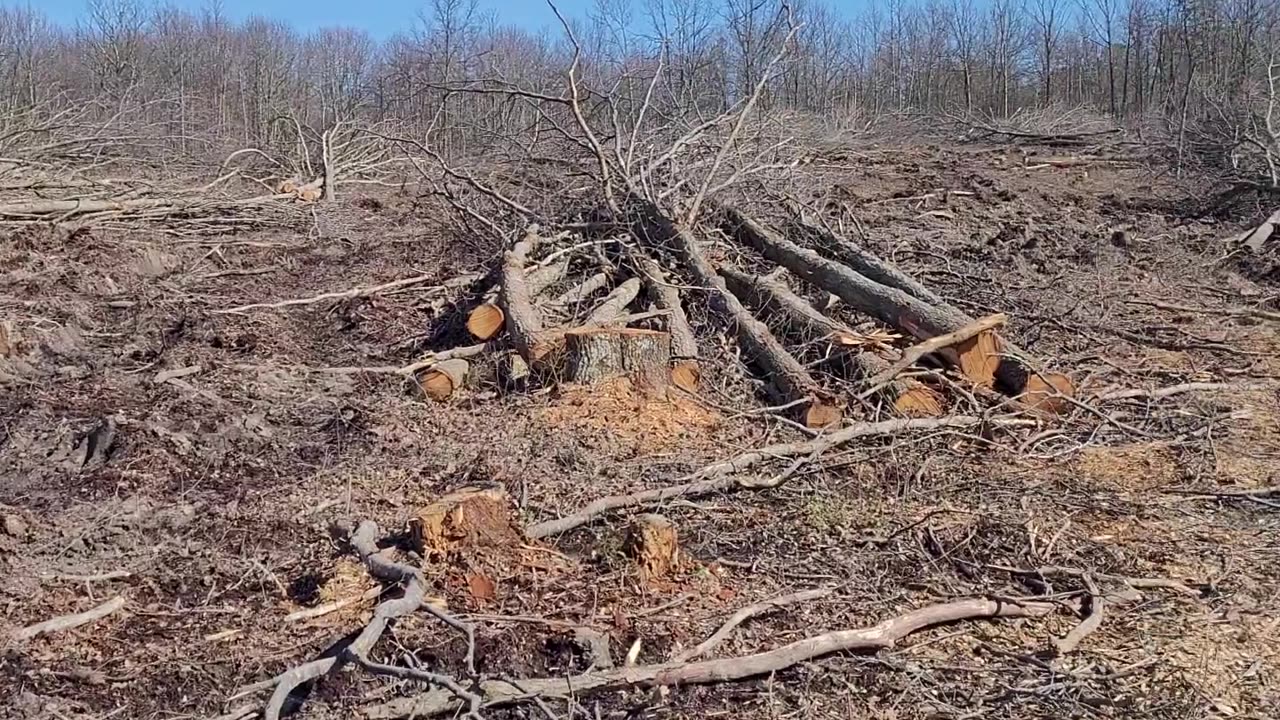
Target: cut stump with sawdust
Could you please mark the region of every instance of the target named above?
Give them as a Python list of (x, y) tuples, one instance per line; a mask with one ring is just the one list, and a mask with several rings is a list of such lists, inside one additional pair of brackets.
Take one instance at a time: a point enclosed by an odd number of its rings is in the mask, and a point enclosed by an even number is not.
[(464, 385), (470, 368), (468, 361), (460, 358), (455, 358), (442, 361), (434, 365), (423, 374), (420, 380), (420, 385), (423, 391), (429, 398), (438, 402), (443, 402)]
[(662, 580), (671, 576), (679, 566), (679, 547), (676, 527), (668, 518), (655, 514), (641, 514), (633, 518), (628, 527), (625, 548), (626, 552), (636, 563), (644, 580)]
[(462, 550), (491, 547), (516, 547), (526, 542), (518, 518), (516, 505), (511, 497), (499, 488), (464, 488), (449, 494), (430, 504), (410, 520), (410, 532), (415, 549), (426, 557), (442, 557)]
[(663, 391), (669, 382), (670, 336), (667, 332), (629, 328), (582, 328), (565, 333), (566, 346), (565, 379), (580, 384), (594, 384), (619, 377), (629, 378), (635, 387), (649, 391)]

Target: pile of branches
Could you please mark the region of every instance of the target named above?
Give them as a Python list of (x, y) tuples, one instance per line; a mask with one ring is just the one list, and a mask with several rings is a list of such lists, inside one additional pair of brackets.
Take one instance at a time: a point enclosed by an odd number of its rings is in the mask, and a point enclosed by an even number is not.
[(156, 170), (162, 156), (155, 145), (163, 140), (156, 128), (139, 127), (126, 112), (108, 113), (91, 106), (71, 106), (52, 102), (0, 116), (0, 226), (55, 225), (73, 228), (127, 226), (142, 223), (183, 234), (295, 225), (305, 218), (305, 205), (334, 198), (341, 184), (385, 184), (403, 160), (379, 127), (364, 127), (340, 121), (322, 131), (305, 127), (289, 116), (279, 119), (294, 131), (294, 148), (284, 153), (249, 147), (229, 154), (209, 181), (193, 181), (188, 185), (153, 178), (172, 174)]
[[(1066, 376), (1050, 373), (998, 333), (1005, 317), (972, 318), (921, 283), (825, 225), (791, 213), (771, 225), (749, 210), (769, 188), (787, 184), (794, 168), (806, 161), (795, 138), (757, 108), (789, 46), (789, 36), (748, 97), (717, 116), (684, 116), (654, 101), (664, 68), (659, 64), (636, 95), (587, 87), (581, 79), (577, 53), (568, 67), (566, 92), (555, 95), (498, 81), (457, 87), (453, 91), (503, 95), (536, 106), (545, 124), (509, 145), (525, 149), (531, 161), (553, 157), (587, 183), (539, 197), (526, 182), (451, 164), (424, 141), (402, 141), (426, 156), (419, 167), (437, 193), (449, 199), (467, 230), (501, 237), (506, 249), (473, 303), (463, 306), (474, 342), (432, 354), (413, 365), (428, 396), (442, 400), (467, 385), (475, 357), (498, 356), (499, 380), (509, 386), (563, 382), (590, 383), (623, 374), (648, 387), (696, 392), (709, 347), (722, 346), (721, 331), (732, 334), (744, 363), (777, 409), (811, 430), (839, 425), (845, 417), (874, 415), (883, 407), (898, 415), (942, 415), (954, 376), (939, 370), (950, 365), (986, 399), (981, 405), (1050, 407), (1072, 392)], [(709, 307), (713, 321), (695, 333), (688, 310)], [(935, 369), (909, 378), (903, 373), (927, 356)], [(904, 349), (895, 344), (902, 337), (917, 343)], [(742, 188), (758, 188), (751, 202)]]

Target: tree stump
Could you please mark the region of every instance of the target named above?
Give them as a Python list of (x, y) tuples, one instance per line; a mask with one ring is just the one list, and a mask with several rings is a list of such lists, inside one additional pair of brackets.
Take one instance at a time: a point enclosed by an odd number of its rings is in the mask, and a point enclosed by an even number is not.
[(679, 548), (676, 527), (669, 519), (657, 514), (642, 514), (633, 518), (629, 526), (624, 548), (628, 555), (636, 561), (644, 580), (660, 580), (669, 577), (679, 566)]
[(433, 400), (440, 402), (447, 400), (450, 396), (464, 384), (470, 368), (469, 362), (461, 357), (442, 361), (429, 368), (421, 377), (420, 385), (424, 393)]
[(516, 505), (510, 496), (500, 489), (464, 488), (444, 496), (419, 512), (410, 522), (410, 532), (415, 549), (425, 556), (438, 557), (462, 550), (490, 547), (512, 549), (526, 543), (519, 525)]
[(652, 390), (662, 390), (667, 387), (670, 377), (670, 335), (666, 332), (627, 328), (582, 328), (566, 332), (565, 380), (582, 384), (593, 384), (617, 377), (628, 377), (636, 387)]

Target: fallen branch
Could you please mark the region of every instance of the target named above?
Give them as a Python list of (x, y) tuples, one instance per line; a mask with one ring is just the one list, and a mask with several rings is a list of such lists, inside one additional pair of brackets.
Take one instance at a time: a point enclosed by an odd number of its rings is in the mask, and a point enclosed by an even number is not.
[(1141, 398), (1155, 400), (1186, 393), (1231, 390), (1239, 392), (1264, 389), (1274, 387), (1274, 383), (1261, 382), (1257, 383), (1224, 383), (1194, 382), (1150, 390), (1142, 389), (1117, 390), (1097, 395), (1097, 399), (1102, 401)]
[(733, 630), (747, 620), (762, 614), (788, 605), (826, 597), (837, 588), (827, 587), (789, 594), (744, 607), (737, 611), (709, 637), (697, 646), (679, 654), (672, 660), (676, 662), (687, 662), (708, 654), (727, 638)]
[(478, 718), (480, 697), (466, 690), (448, 676), (380, 664), (369, 660), (368, 654), (381, 637), (392, 620), (424, 609), (450, 626), (466, 634), (468, 642), (467, 662), (469, 671), (474, 674), (474, 635), (469, 627), (427, 602), (425, 591), (426, 582), (420, 570), (390, 560), (381, 555), (377, 546), (378, 526), (370, 521), (363, 521), (350, 535), (350, 544), (371, 574), (377, 579), (404, 585), (402, 597), (385, 600), (376, 607), (372, 618), (348, 645), (332, 656), (319, 658), (295, 667), (270, 680), (255, 684), (238, 692), (232, 700), (266, 688), (275, 688), (262, 711), (264, 720), (279, 720), (292, 693), (303, 684), (323, 677), (342, 665), (353, 662), (375, 673), (422, 681), (444, 688), (455, 697), (466, 701), (459, 706), (470, 708), (468, 716)]
[(859, 399), (864, 399), (878, 392), (881, 388), (894, 380), (900, 373), (925, 356), (971, 339), (982, 333), (1004, 325), (1007, 321), (1007, 316), (1003, 314), (994, 314), (969, 324), (955, 331), (930, 338), (915, 345), (904, 351), (902, 357), (887, 368), (867, 381), (869, 387), (859, 395)]
[[(308, 297), (265, 303), (253, 303), (226, 309), (214, 310), (212, 314), (238, 314), (257, 309), (278, 309), (287, 307), (308, 305), (333, 300), (343, 300), (370, 296), (392, 290), (428, 282), (434, 279), (439, 273), (429, 273), (373, 286), (352, 288), (344, 291), (325, 293)], [(473, 274), (450, 279), (430, 289), (442, 291), (466, 286), (483, 277), (483, 274)]]
[(1081, 577), (1089, 591), (1088, 600), (1089, 614), (1060, 640), (1056, 641), (1055, 646), (1059, 656), (1068, 654), (1074, 651), (1084, 639), (1098, 629), (1102, 624), (1105, 602), (1102, 595), (1093, 581), (1091, 574), (1086, 572)]
[[(1056, 606), (1046, 602), (1024, 602), (983, 598), (963, 600), (924, 607), (884, 621), (872, 627), (831, 632), (803, 639), (775, 649), (744, 656), (687, 663), (677, 662), (626, 667), (565, 678), (537, 678), (517, 680), (485, 680), (478, 685), (482, 708), (513, 704), (540, 698), (567, 698), (610, 689), (661, 687), (728, 682), (775, 673), (807, 661), (839, 652), (874, 652), (892, 647), (914, 632), (937, 625), (977, 619), (1042, 617), (1052, 612)], [(372, 720), (387, 720), (410, 717), (426, 717), (454, 713), (465, 707), (449, 692), (433, 691), (416, 697), (398, 699), (365, 709), (364, 715)]]
[(900, 419), (869, 423), (860, 423), (802, 442), (776, 444), (745, 452), (731, 458), (715, 462), (684, 478), (684, 483), (625, 495), (610, 496), (594, 501), (574, 514), (530, 526), (526, 531), (528, 537), (537, 539), (559, 534), (590, 523), (602, 515), (616, 510), (654, 504), (675, 498), (693, 498), (735, 489), (757, 489), (774, 487), (782, 481), (735, 479), (729, 476), (768, 460), (818, 455), (859, 438), (903, 433), (921, 430), (970, 428), (985, 424), (994, 427), (1019, 427), (1035, 424), (1032, 420), (1013, 418), (991, 419), (969, 416), (953, 416), (940, 418)]
[(85, 612), (61, 616), (19, 629), (12, 634), (12, 639), (19, 642), (29, 640), (42, 635), (55, 633), (75, 628), (101, 619), (122, 609), (126, 603), (123, 597), (118, 596)]

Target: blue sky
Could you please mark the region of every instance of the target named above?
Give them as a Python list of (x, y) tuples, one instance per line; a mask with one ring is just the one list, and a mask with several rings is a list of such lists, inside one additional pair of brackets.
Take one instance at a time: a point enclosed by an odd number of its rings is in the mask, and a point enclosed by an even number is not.
[[(427, 5), (427, 0), (222, 0), (222, 6), (229, 17), (240, 18), (256, 15), (283, 20), (304, 31), (327, 26), (347, 26), (365, 29), (378, 38), (384, 38), (398, 31), (411, 28), (417, 20), (418, 11)], [(500, 23), (518, 25), (531, 29), (558, 27), (555, 19), (543, 0), (480, 0), (482, 9), (494, 11)], [(86, 0), (35, 0), (29, 5), (38, 8), (57, 22), (69, 25), (84, 17)], [(565, 14), (582, 16), (591, 4), (590, 0), (559, 0), (557, 4)], [(143, 0), (146, 4), (162, 4), (197, 9), (208, 5), (208, 0), (169, 0), (156, 3)], [(26, 5), (23, 1), (0, 0), (0, 5)]]

